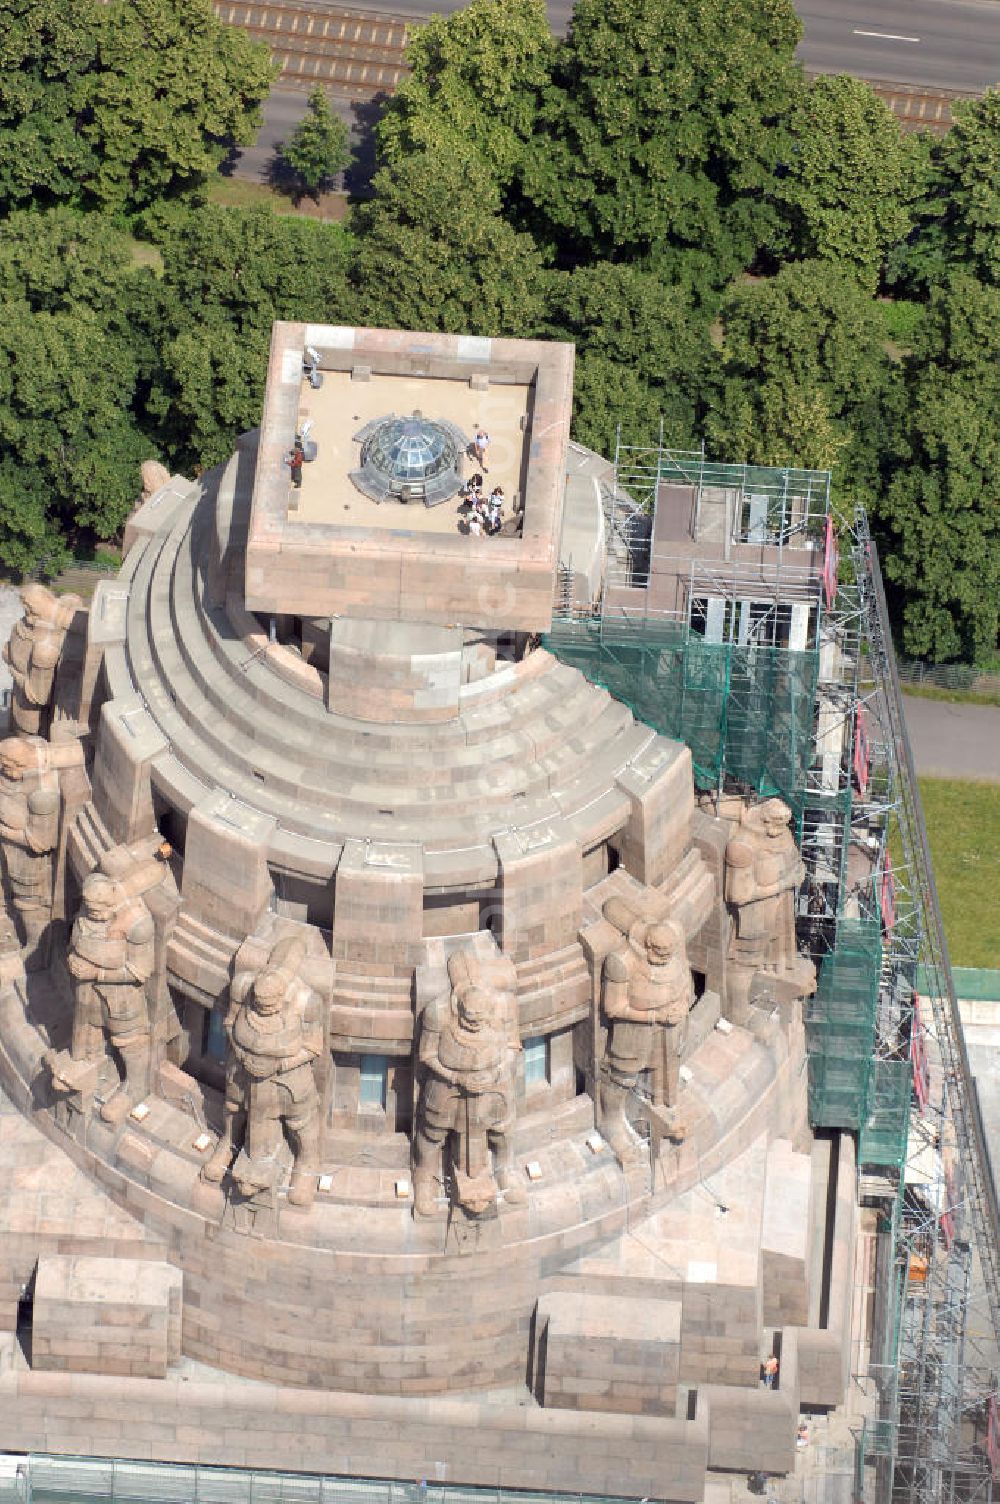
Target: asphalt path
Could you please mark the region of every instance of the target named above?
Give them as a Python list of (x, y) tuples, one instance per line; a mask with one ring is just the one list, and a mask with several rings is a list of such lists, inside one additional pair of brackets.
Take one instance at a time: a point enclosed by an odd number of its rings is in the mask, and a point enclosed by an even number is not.
[[(984, 90), (1000, 82), (1000, 0), (852, 0), (795, 0), (805, 31), (798, 55), (807, 69), (828, 72), (849, 72), (864, 77), (974, 91)], [(461, 8), (465, 0), (385, 0), (384, 10), (419, 19), (433, 13), (450, 14)], [(550, 21), (557, 35), (565, 32), (572, 16), (573, 0), (546, 0)], [(346, 0), (357, 9), (379, 9), (368, 0)]]
[(798, 54), (806, 69), (824, 72), (846, 72), (872, 79), (919, 84), (946, 89), (981, 91), (1000, 83), (1000, 3), (996, 0), (877, 0), (797, 0), (796, 8), (804, 24), (804, 35)]
[(904, 696), (904, 714), (918, 775), (964, 779), (982, 779), (1000, 783), (1000, 706), (956, 703)]
[[(1000, 0), (877, 0), (797, 0), (797, 9), (805, 27), (798, 56), (811, 71), (846, 72), (863, 77), (967, 91), (982, 91), (1000, 82)], [(303, 92), (277, 88), (264, 106), (264, 123), (254, 146), (239, 152), (234, 169), (238, 176), (266, 181), (277, 145), (288, 137), (306, 107)], [(420, 19), (433, 12), (449, 14), (460, 8), (464, 0), (385, 0), (383, 10)], [(371, 106), (333, 102), (361, 138), (372, 116)], [(558, 33), (566, 30), (572, 13), (572, 0), (547, 0), (552, 28)], [(347, 0), (354, 8), (377, 10), (381, 7), (361, 0)]]

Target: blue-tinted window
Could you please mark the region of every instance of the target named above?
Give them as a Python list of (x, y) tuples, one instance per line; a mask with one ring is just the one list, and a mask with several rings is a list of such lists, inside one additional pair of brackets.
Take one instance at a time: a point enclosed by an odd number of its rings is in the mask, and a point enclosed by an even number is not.
[(549, 1047), (547, 1038), (541, 1036), (524, 1040), (524, 1078), (526, 1086), (549, 1080)]
[(209, 1058), (221, 1062), (225, 1060), (227, 1048), (227, 1041), (224, 1026), (224, 1010), (216, 1007), (208, 1014), (203, 1045), (203, 1054)]
[(361, 1060), (359, 1094), (359, 1105), (364, 1106), (377, 1107), (384, 1110), (386, 1105), (388, 1065), (388, 1058), (380, 1055), (362, 1055)]

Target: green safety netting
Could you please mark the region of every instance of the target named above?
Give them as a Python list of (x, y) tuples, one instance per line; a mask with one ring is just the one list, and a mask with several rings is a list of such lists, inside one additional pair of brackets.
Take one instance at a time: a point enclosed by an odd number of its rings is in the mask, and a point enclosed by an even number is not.
[[(829, 798), (806, 794), (806, 774), (812, 759), (818, 652), (710, 642), (679, 622), (645, 619), (556, 619), (543, 642), (553, 654), (605, 688), (652, 728), (689, 746), (698, 787), (718, 788), (724, 776), (741, 781), (762, 796), (779, 795), (789, 803), (800, 823), (806, 803), (816, 816), (842, 802), (850, 810), (850, 789)], [(859, 1130), (859, 1163), (899, 1167), (905, 1158), (911, 1079), (909, 1062), (875, 1059), (876, 1012), (882, 956), (879, 920), (840, 920), (837, 949), (823, 959), (817, 991), (807, 1009), (810, 1117), (814, 1126)]]
[(837, 948), (823, 959), (815, 995), (807, 1005), (806, 1034), (810, 1058), (810, 1116), (814, 1126), (860, 1129), (866, 1120), (871, 1099), (874, 1068), (875, 1018), (882, 958), (880, 927), (877, 920), (843, 920), (839, 927)]
[(874, 1059), (870, 1073), (867, 1112), (858, 1140), (858, 1160), (861, 1165), (901, 1168), (906, 1158), (912, 1086), (912, 1065), (908, 1059)]
[(696, 783), (703, 788), (717, 787), (724, 775), (743, 781), (763, 796), (782, 795), (799, 813), (806, 771), (811, 761), (818, 652), (710, 642), (681, 623), (643, 619), (634, 623), (622, 620), (555, 620), (544, 646), (629, 706), (637, 717), (665, 735), (684, 742), (691, 748)]
[(900, 1169), (906, 1158), (912, 1087), (912, 1066), (909, 1058), (882, 1058), (875, 1056), (877, 1011), (882, 961), (882, 939), (879, 919), (861, 920), (840, 919), (837, 947), (822, 961), (816, 993), (806, 1007), (806, 1034), (809, 1057), (809, 1102), (811, 1123), (816, 1127), (838, 1127), (858, 1130), (858, 1165)]

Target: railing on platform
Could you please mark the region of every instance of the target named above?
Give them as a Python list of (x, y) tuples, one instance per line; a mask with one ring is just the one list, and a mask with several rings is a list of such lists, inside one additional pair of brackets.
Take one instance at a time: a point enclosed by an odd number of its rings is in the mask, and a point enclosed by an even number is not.
[(474, 1488), (429, 1479), (408, 1482), (106, 1458), (60, 1457), (43, 1454), (0, 1457), (0, 1504), (83, 1504), (87, 1501), (111, 1504), (627, 1504), (627, 1500), (574, 1493), (543, 1493), (495, 1488)]

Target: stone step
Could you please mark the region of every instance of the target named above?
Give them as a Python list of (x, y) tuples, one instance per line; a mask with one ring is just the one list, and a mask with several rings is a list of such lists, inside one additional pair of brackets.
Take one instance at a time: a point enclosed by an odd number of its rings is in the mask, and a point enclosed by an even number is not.
[(517, 967), (519, 986), (528, 987), (534, 982), (546, 977), (553, 969), (564, 966), (574, 970), (582, 954), (578, 945), (574, 942), (539, 958), (532, 958), (519, 963)]
[(76, 818), (74, 830), (77, 845), (85, 867), (92, 872), (96, 868), (103, 854), (113, 844), (92, 803), (89, 802), (79, 808)]
[[(438, 758), (443, 750), (447, 759), (421, 767), (413, 761), (412, 746), (393, 755), (378, 747), (380, 727), (365, 728), (364, 743), (355, 757), (342, 745), (343, 719), (308, 706), (323, 728), (324, 755), (304, 758), (328, 773), (335, 771), (340, 781), (349, 767), (368, 778), (377, 766), (384, 786), (392, 785), (394, 773), (404, 790), (413, 789), (415, 767), (422, 779), (446, 787), (455, 782), (475, 781), (477, 796), (484, 782), (489, 783), (488, 769), (492, 761), (536, 771), (549, 746), (563, 757), (584, 751), (576, 739), (563, 736), (565, 726), (579, 725), (584, 702), (587, 710), (586, 724), (594, 728), (609, 697), (595, 698), (595, 691), (578, 675), (556, 664), (557, 675), (545, 674), (545, 693), (540, 698), (537, 673), (518, 686), (502, 713), (489, 717), (504, 734), (489, 745), (467, 739), (442, 749), (437, 735), (432, 743)], [(179, 603), (188, 581), (187, 569), (181, 579), (182, 560), (189, 551), (182, 542), (174, 575), (174, 617), (179, 645), (189, 668), (205, 694), (256, 743), (264, 742), (285, 756), (287, 749), (287, 718), (254, 700), (244, 711), (225, 671), (220, 675), (212, 669), (219, 656), (206, 639), (191, 634), (192, 616)], [(511, 708), (521, 717), (535, 716), (530, 743), (513, 735)], [(202, 616), (201, 624), (209, 632), (212, 626)], [(468, 718), (463, 717), (463, 728), (468, 730)], [(616, 717), (628, 716), (616, 708)]]
[(193, 987), (209, 1005), (227, 993), (230, 980), (230, 965), (232, 952), (227, 956), (217, 950), (211, 951), (199, 944), (188, 934), (183, 933), (183, 916), (174, 930), (167, 948), (167, 970), (182, 980), (189, 987)]
[[(247, 803), (273, 815), (286, 829), (301, 830), (319, 825), (333, 841), (362, 828), (368, 836), (375, 813), (385, 819), (387, 838), (409, 836), (409, 812), (426, 830), (428, 810), (436, 849), (486, 840), (499, 823), (522, 825), (553, 816), (552, 793), (558, 793), (560, 810), (586, 807), (649, 734), (575, 671), (544, 655), (545, 673), (527, 672), (503, 705), (477, 705), (456, 743), (455, 728), (419, 728), (420, 738), (396, 735), (402, 728), (363, 727), (333, 715), (252, 658), (245, 644), (229, 635), (219, 657), (223, 634), (212, 629), (211, 613), (198, 615), (194, 542), (203, 535), (205, 510), (192, 526), (191, 507), (183, 507), (161, 547), (146, 547), (137, 563), (129, 610), (137, 629), (130, 653), (137, 684), (180, 762), (210, 787), (227, 768), (226, 784)], [(290, 759), (287, 738), (288, 711), (293, 708), (320, 726), (329, 754), (326, 770), (306, 768), (301, 759)], [(274, 694), (289, 702), (283, 711), (271, 709)], [(511, 726), (523, 720), (526, 739), (512, 734)], [(430, 769), (423, 783), (414, 776), (421, 762)], [(239, 651), (248, 670), (243, 674), (233, 656)], [(492, 733), (495, 747), (473, 739)], [(422, 743), (430, 757), (413, 755)], [(268, 682), (258, 698), (261, 674)]]

